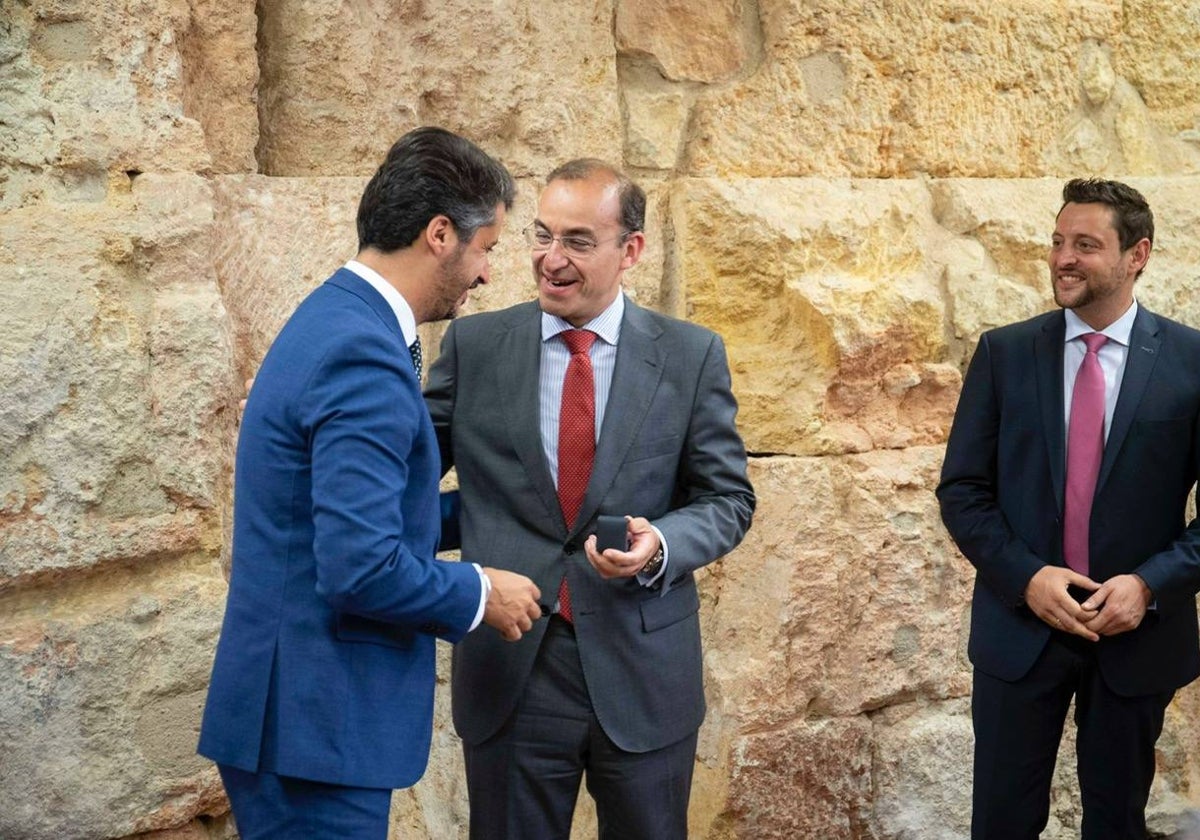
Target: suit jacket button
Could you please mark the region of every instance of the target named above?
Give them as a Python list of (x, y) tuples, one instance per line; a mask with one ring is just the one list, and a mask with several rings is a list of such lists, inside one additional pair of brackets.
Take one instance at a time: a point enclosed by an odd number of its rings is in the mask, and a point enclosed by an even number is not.
[(573, 541), (565, 544), (564, 547), (564, 552), (566, 555), (570, 555), (574, 554), (577, 549), (577, 545)]

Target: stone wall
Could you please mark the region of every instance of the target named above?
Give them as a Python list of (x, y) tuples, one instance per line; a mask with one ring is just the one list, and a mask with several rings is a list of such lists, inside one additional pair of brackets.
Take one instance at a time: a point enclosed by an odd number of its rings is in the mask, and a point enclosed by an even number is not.
[[(215, 771), (192, 752), (225, 590), (232, 453), (239, 391), (293, 305), (354, 250), (353, 214), (360, 189), (391, 141), (416, 124), (441, 124), (479, 140), (519, 176), (521, 194), (496, 259), (495, 281), (476, 295), (472, 309), (496, 309), (534, 293), (518, 230), (530, 218), (540, 178), (563, 158), (594, 154), (630, 167), (651, 193), (648, 255), (628, 284), (637, 301), (711, 326), (726, 336), (761, 508), (744, 546), (702, 575), (709, 714), (701, 735), (691, 821), (694, 838), (961, 838), (968, 827), (971, 747), (965, 620), (973, 572), (942, 531), (932, 494), (965, 363), (981, 331), (1050, 307), (1044, 258), (1062, 179), (1088, 173), (1124, 177), (1147, 194), (1160, 230), (1138, 297), (1151, 308), (1200, 325), (1200, 4), (1193, 0), (711, 0), (573, 0), (561, 3), (350, 0), (0, 0), (0, 838), (215, 840), (234, 836)], [(441, 690), (433, 759), (424, 782), (396, 795), (394, 838), (466, 836), (460, 761)], [(1170, 707), (1150, 809), (1152, 827), (1166, 834), (1200, 798), (1200, 689), (1186, 689)], [(1047, 838), (1077, 837), (1079, 811), (1067, 738)], [(577, 836), (594, 834), (585, 802)], [(424, 327), (425, 347), (436, 347), (439, 328)]]

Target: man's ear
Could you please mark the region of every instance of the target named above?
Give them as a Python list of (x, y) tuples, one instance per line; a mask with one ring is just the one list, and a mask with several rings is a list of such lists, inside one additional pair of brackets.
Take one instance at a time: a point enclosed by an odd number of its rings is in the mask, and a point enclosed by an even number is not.
[(627, 270), (637, 264), (645, 246), (645, 237), (643, 232), (636, 231), (629, 234), (625, 239), (623, 246), (623, 252), (621, 264), (621, 270)]
[(1151, 243), (1149, 239), (1143, 238), (1136, 243), (1130, 250), (1131, 256), (1130, 270), (1135, 274), (1143, 269), (1147, 262), (1151, 249)]
[(423, 233), (423, 240), (433, 255), (439, 257), (449, 249), (457, 247), (457, 236), (452, 222), (447, 216), (439, 214), (433, 217), (428, 223)]

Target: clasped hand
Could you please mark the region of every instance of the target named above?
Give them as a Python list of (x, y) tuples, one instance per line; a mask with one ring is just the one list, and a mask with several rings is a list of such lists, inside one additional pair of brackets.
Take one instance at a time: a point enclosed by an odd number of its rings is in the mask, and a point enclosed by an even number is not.
[[(1100, 584), (1068, 568), (1047, 565), (1038, 571), (1028, 583), (1025, 593), (1025, 602), (1038, 617), (1052, 627), (1095, 641), (1102, 635), (1111, 636), (1139, 627), (1152, 597), (1151, 592), (1138, 575), (1118, 575)], [(1068, 591), (1068, 586), (1075, 586), (1091, 593), (1085, 601), (1078, 603)]]

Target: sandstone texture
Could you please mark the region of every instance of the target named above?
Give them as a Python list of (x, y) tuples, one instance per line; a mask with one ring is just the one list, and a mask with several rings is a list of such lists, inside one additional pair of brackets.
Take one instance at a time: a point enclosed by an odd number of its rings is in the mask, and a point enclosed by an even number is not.
[[(943, 531), (933, 493), (965, 366), (982, 332), (1051, 308), (1045, 258), (1064, 178), (1116, 176), (1143, 191), (1156, 213), (1157, 240), (1137, 298), (1152, 310), (1200, 326), (1200, 7), (1189, 1), (1012, 2), (817, 0), (584, 0), (575, 3), (183, 0), (0, 0), (0, 837), (18, 840), (233, 840), (238, 836), (214, 768), (193, 749), (224, 602), (238, 399), (292, 308), (356, 251), (355, 215), (361, 190), (394, 139), (417, 124), (439, 124), (470, 136), (507, 163), (520, 187), (485, 285), (474, 291), (466, 313), (500, 309), (535, 294), (524, 237), (545, 174), (570, 157), (597, 156), (626, 167), (648, 191), (647, 248), (625, 289), (637, 302), (718, 330), (726, 344), (760, 507), (745, 543), (700, 575), (709, 714), (700, 734), (689, 828), (697, 840), (952, 840), (968, 836), (971, 785), (970, 668), (965, 655), (973, 571)], [(461, 750), (448, 719), (449, 647), (441, 646), (432, 762), (421, 784), (393, 796), (392, 839), (467, 837)], [(1189, 686), (1169, 706), (1148, 817), (1158, 837), (1200, 826), (1200, 688)], [(1080, 812), (1070, 731), (1062, 747), (1046, 840), (1078, 837)], [(596, 816), (582, 792), (573, 838), (595, 837)], [(420, 329), (431, 361), (445, 326)]]
[(297, 176), (370, 174), (394, 139), (417, 125), (438, 124), (484, 142), (518, 174), (546, 173), (562, 155), (617, 158), (620, 148), (618, 93), (612, 28), (613, 8), (609, 0), (569, 3), (533, 4), (517, 0), (499, 0), (482, 8), (421, 3), (355, 2), (316, 4), (301, 0), (284, 0), (261, 5), (259, 106), (261, 123), (258, 157), (264, 174)]

